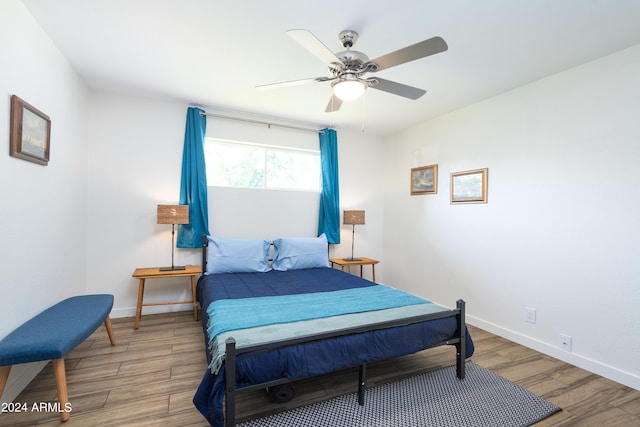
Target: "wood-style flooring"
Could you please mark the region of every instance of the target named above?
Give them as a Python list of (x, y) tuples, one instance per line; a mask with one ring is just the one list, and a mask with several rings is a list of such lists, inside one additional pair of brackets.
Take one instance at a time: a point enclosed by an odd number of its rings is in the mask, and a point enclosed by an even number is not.
[[(72, 406), (71, 419), (64, 426), (156, 426), (179, 427), (208, 425), (192, 404), (192, 397), (206, 369), (203, 335), (200, 323), (193, 320), (192, 311), (157, 315), (143, 315), (139, 330), (133, 330), (134, 318), (112, 319), (118, 345), (111, 347), (103, 326), (66, 357), (68, 389)], [(560, 406), (564, 410), (535, 425), (540, 426), (640, 426), (640, 392), (562, 362), (474, 327), (469, 327), (477, 350), (471, 360)], [(296, 398), (284, 405), (272, 404), (263, 390), (239, 395), (238, 402), (238, 421), (355, 391), (357, 387), (357, 369), (351, 369), (296, 382)], [(368, 385), (373, 386), (399, 376), (406, 376), (455, 364), (454, 347), (439, 347), (408, 356), (368, 365)], [(26, 403), (30, 410), (35, 403), (55, 401), (56, 395), (53, 370), (50, 363), (16, 399), (15, 403)], [(5, 413), (0, 416), (0, 426), (61, 426), (58, 413), (30, 411), (23, 413)]]

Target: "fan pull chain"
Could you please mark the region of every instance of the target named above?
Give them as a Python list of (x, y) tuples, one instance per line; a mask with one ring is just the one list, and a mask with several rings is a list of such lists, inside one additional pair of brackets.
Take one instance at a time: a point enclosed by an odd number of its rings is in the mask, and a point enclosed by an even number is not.
[(366, 96), (366, 90), (365, 90), (362, 97), (362, 115), (361, 122), (362, 120), (361, 127), (361, 132), (364, 133), (365, 131), (365, 116), (366, 104), (365, 100)]
[[(333, 115), (330, 115), (330, 121), (329, 128), (332, 129), (333, 127)], [(330, 99), (331, 104), (331, 108), (333, 111), (334, 107), (334, 99), (333, 94)]]

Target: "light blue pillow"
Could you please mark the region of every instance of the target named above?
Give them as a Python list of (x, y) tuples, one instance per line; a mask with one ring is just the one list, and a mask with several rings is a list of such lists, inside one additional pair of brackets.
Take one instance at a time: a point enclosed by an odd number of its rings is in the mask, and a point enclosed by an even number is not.
[(298, 269), (325, 267), (329, 266), (327, 237), (323, 234), (316, 238), (305, 237), (289, 238), (281, 238), (274, 240), (275, 255), (272, 264), (273, 270), (284, 271)]
[(255, 272), (265, 272), (271, 270), (268, 265), (268, 258), (270, 242), (266, 240), (256, 239), (233, 239), (213, 238), (207, 235), (208, 243), (207, 270), (204, 274), (232, 273)]

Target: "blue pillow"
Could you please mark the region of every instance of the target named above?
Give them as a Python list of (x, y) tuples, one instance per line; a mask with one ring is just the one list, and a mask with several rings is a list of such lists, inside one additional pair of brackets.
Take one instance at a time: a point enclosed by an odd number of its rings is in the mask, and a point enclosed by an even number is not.
[(283, 271), (299, 269), (325, 267), (329, 266), (327, 237), (323, 234), (316, 238), (301, 237), (293, 238), (281, 238), (274, 240), (275, 256), (272, 264), (273, 270)]
[(256, 272), (265, 272), (271, 270), (268, 265), (268, 258), (270, 242), (266, 240), (256, 239), (231, 239), (213, 238), (207, 235), (208, 243), (207, 270), (204, 274), (233, 273)]

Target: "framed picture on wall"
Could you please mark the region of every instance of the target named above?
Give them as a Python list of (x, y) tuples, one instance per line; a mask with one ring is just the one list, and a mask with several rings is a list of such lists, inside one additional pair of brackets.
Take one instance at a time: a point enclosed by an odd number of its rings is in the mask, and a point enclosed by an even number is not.
[(437, 192), (438, 164), (433, 164), (435, 165), (424, 166), (411, 169), (411, 188), (410, 195), (436, 194)]
[(488, 177), (488, 168), (479, 169), (453, 173), (451, 173), (451, 204), (477, 203), (487, 203)]
[(43, 165), (48, 165), (50, 152), (50, 136), (51, 120), (47, 115), (26, 102), (15, 95), (11, 96), (10, 145), (10, 154), (11, 156)]

